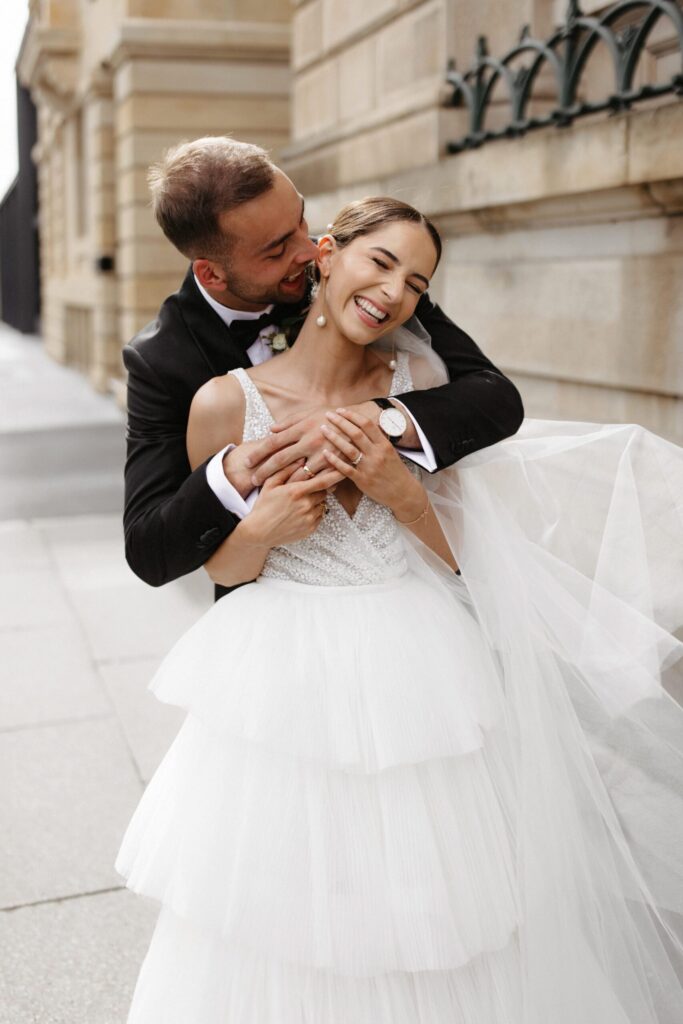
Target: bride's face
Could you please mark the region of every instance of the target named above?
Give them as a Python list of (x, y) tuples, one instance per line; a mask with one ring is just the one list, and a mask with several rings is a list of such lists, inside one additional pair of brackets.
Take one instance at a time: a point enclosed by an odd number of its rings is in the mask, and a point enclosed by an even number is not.
[(325, 292), (326, 317), (333, 320), (341, 334), (359, 344), (368, 344), (411, 317), (420, 297), (427, 289), (437, 259), (434, 245), (424, 225), (399, 220), (383, 226), (370, 234), (359, 237), (341, 249), (321, 238), (320, 271), (326, 279)]

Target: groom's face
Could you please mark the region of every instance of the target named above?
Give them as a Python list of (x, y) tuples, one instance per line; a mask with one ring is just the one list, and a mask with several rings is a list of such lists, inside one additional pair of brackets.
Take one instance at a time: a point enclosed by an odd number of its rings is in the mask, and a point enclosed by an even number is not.
[(303, 199), (287, 176), (277, 170), (272, 189), (220, 216), (219, 223), (228, 245), (229, 259), (223, 268), (227, 292), (224, 301), (227, 306), (259, 309), (270, 303), (294, 303), (302, 298), (306, 289), (306, 266), (317, 257), (317, 246), (309, 238)]

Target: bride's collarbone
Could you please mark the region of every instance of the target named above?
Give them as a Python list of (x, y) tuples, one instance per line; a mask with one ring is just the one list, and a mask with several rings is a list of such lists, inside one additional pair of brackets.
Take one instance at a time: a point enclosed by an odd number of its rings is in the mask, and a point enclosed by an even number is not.
[(301, 407), (328, 407), (332, 409), (344, 406), (349, 406), (369, 401), (378, 395), (387, 393), (394, 375), (389, 369), (384, 359), (378, 356), (378, 365), (375, 371), (364, 380), (362, 385), (344, 393), (332, 396), (314, 396), (307, 381), (303, 380), (295, 385), (278, 379), (273, 375), (272, 360), (263, 365), (259, 364), (258, 369), (251, 368), (247, 373), (268, 405), (275, 419), (283, 419), (294, 413)]

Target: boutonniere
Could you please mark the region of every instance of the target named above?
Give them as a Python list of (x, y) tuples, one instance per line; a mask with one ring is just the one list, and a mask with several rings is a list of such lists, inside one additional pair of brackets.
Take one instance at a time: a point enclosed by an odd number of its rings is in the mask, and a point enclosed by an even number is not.
[(284, 351), (291, 347), (299, 332), (310, 307), (298, 312), (296, 316), (282, 318), (279, 325), (273, 324), (263, 329), (260, 333), (260, 337), (271, 349), (274, 354)]
[(277, 325), (273, 324), (266, 327), (261, 331), (259, 336), (266, 345), (271, 348), (273, 353), (284, 351), (289, 347), (287, 336)]

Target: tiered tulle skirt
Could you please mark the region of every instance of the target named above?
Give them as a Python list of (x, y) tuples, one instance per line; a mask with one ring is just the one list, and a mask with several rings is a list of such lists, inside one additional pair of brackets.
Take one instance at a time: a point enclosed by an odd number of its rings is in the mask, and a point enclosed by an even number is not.
[(387, 583), (357, 587), (318, 587), (267, 580), (242, 588), (214, 606), (173, 648), (150, 686), (159, 699), (188, 709), (187, 719), (139, 802), (115, 863), (130, 888), (164, 904), (131, 1006), (129, 1024), (291, 1024), (307, 1022), (345, 1024), (491, 1022), (518, 1021), (519, 991), (514, 839), (506, 814), (507, 740), (502, 731), (502, 696), (495, 663), (465, 605), (446, 608), (429, 586), (410, 574)]
[[(589, 759), (572, 765), (549, 735), (547, 764), (535, 762), (541, 785), (566, 787), (558, 803), (578, 810), (565, 820), (567, 847), (586, 870), (585, 907), (563, 890), (563, 865), (543, 861), (543, 830), (557, 825), (535, 819), (522, 804), (529, 789), (520, 789), (525, 737), (509, 713), (499, 654), (490, 647), (465, 598), (436, 588), (410, 572), (386, 583), (359, 587), (321, 587), (261, 579), (221, 600), (174, 646), (149, 687), (160, 700), (186, 708), (188, 715), (130, 820), (116, 863), (129, 888), (161, 902), (158, 923), (135, 989), (127, 1024), (528, 1024), (619, 1024), (670, 1021), (627, 975), (642, 949), (612, 950), (610, 943), (628, 944), (638, 928), (605, 854), (613, 842), (583, 800), (569, 796), (594, 769)], [(534, 942), (546, 920), (548, 975), (566, 957), (564, 992), (544, 992), (538, 949), (529, 951), (524, 922), (531, 914)], [(604, 967), (604, 950), (593, 948), (594, 922), (581, 923), (598, 909), (613, 972)], [(538, 847), (521, 846), (521, 826), (528, 845), (529, 822), (539, 835)], [(558, 998), (557, 1016), (545, 1015)]]

